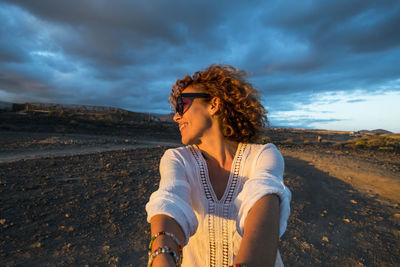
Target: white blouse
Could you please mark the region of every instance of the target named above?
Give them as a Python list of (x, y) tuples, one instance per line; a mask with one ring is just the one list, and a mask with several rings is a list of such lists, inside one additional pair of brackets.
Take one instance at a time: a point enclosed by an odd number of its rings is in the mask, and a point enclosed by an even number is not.
[[(282, 155), (272, 143), (264, 145), (239, 143), (232, 165), (231, 171), (227, 186), (222, 198), (218, 200), (213, 190), (209, 177), (206, 162), (197, 146), (192, 145), (173, 149), (168, 149), (163, 156), (160, 163), (160, 171), (161, 177), (159, 189), (151, 195), (150, 199), (146, 206), (148, 223), (154, 215), (164, 214), (174, 218), (183, 230), (186, 239), (183, 251), (183, 267), (189, 266), (224, 267), (232, 265), (239, 249), (243, 234), (244, 222), (249, 211), (255, 202), (267, 194), (277, 194), (280, 198), (280, 237), (285, 231), (290, 211), (291, 192), (283, 183), (284, 162)], [(275, 266), (283, 266), (278, 250)]]

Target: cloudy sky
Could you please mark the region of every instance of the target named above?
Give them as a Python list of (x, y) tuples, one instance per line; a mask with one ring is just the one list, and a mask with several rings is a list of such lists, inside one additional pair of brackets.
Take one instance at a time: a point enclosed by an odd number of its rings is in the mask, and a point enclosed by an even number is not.
[(18, 0), (0, 1), (0, 100), (14, 102), (41, 102), (113, 106), (140, 112), (170, 113), (168, 97), (171, 86), (177, 79), (202, 69), (213, 63), (230, 64), (246, 71), (249, 79), (260, 91), (272, 125), (339, 130), (385, 129), (400, 133), (400, 0), (307, 1), (248, 1), (128, 0), (73, 0), (65, 1), (43, 0), (28, 1)]

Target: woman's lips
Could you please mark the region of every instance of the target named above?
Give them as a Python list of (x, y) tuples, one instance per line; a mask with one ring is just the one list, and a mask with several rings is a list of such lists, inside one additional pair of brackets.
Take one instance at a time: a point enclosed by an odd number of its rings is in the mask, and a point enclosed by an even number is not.
[(186, 127), (187, 125), (187, 123), (183, 123), (179, 125), (179, 130), (182, 131), (182, 129)]

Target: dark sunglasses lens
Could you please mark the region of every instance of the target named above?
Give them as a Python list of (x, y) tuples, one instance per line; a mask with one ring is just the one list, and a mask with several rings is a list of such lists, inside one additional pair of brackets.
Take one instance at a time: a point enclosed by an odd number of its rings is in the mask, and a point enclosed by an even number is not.
[(183, 97), (182, 100), (183, 104), (182, 105), (182, 112), (185, 113), (190, 106), (192, 101), (193, 101), (192, 99)]
[(175, 112), (179, 114), (180, 115), (182, 115), (182, 97), (179, 95), (177, 98), (175, 106)]
[(192, 101), (192, 99), (180, 96), (177, 99), (176, 107), (175, 108), (176, 112), (180, 115), (183, 115), (189, 107)]

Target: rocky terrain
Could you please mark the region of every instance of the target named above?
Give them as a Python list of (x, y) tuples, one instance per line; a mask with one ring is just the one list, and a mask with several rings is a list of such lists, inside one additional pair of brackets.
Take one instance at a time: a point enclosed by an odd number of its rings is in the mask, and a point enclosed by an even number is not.
[[(147, 260), (146, 249), (150, 236), (144, 207), (151, 193), (157, 189), (159, 178), (158, 168), (159, 160), (165, 150), (170, 147), (179, 146), (179, 134), (175, 125), (168, 122), (96, 119), (71, 114), (67, 116), (55, 116), (51, 114), (30, 114), (20, 115), (11, 113), (0, 113), (0, 194), (1, 198), (0, 215), (0, 266), (145, 266)], [(281, 255), (286, 266), (400, 266), (400, 154), (392, 150), (355, 149), (344, 146), (333, 146), (339, 142), (346, 142), (351, 138), (348, 133), (289, 130), (269, 130), (262, 141), (276, 143), (285, 158), (285, 181), (293, 194), (290, 217), (287, 230), (280, 243)], [(317, 137), (322, 135), (323, 139), (319, 143)]]

